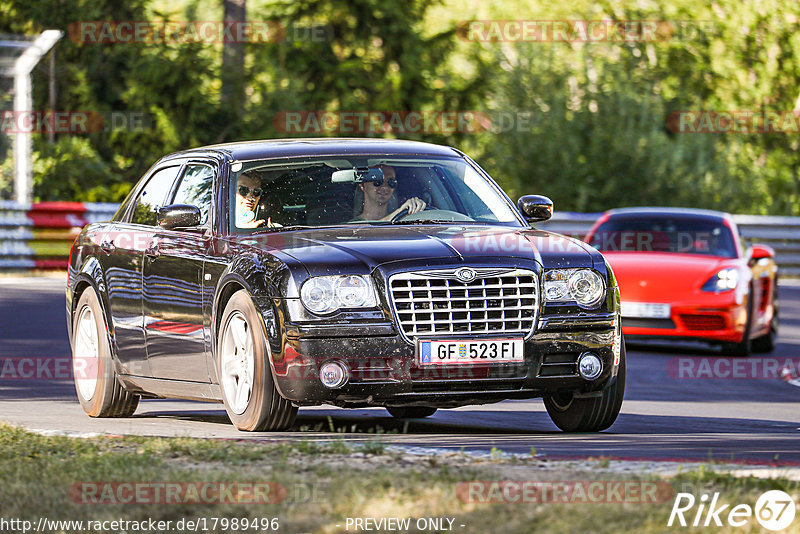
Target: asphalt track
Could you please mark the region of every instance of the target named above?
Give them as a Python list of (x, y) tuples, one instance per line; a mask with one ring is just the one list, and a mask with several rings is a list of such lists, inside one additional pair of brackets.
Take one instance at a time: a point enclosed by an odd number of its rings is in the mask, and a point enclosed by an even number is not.
[[(143, 400), (132, 419), (91, 419), (82, 413), (71, 379), (61, 377), (50, 361), (31, 377), (11, 376), (6, 359), (17, 363), (26, 358), (66, 361), (70, 354), (65, 325), (63, 279), (45, 278), (0, 278), (0, 377), (0, 419), (32, 429), (72, 434), (103, 433), (267, 440), (292, 440), (296, 439), (374, 441), (414, 447), (476, 451), (500, 450), (528, 454), (533, 446), (539, 455), (551, 458), (607, 457), (697, 461), (716, 460), (759, 464), (800, 465), (800, 389), (774, 377), (774, 369), (790, 357), (800, 362), (800, 285), (781, 285), (781, 328), (778, 346), (771, 355), (758, 355), (737, 365), (733, 358), (717, 365), (717, 352), (697, 347), (628, 347), (628, 390), (620, 417), (608, 432), (593, 434), (563, 434), (552, 424), (540, 400), (518, 401), (440, 411), (430, 418), (406, 423), (392, 419), (382, 408), (347, 410), (327, 407), (301, 409), (292, 433), (240, 433), (232, 427), (221, 405), (171, 400)], [(344, 432), (330, 432), (331, 425)], [(30, 371), (31, 366), (16, 368)]]

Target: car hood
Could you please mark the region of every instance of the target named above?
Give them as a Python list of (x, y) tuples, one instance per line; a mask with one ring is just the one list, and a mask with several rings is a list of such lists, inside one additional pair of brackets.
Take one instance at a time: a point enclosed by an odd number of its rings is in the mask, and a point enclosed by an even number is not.
[(680, 297), (697, 293), (705, 282), (722, 268), (740, 266), (738, 260), (725, 258), (687, 254), (648, 252), (644, 253), (634, 252), (604, 252), (603, 255), (611, 266), (620, 288), (622, 301), (649, 302), (671, 302)]
[(593, 267), (593, 255), (600, 256), (593, 248), (577, 240), (530, 228), (465, 225), (425, 225), (403, 226), (376, 225), (368, 226), (325, 228), (270, 233), (236, 238), (241, 242), (271, 253), (281, 252), (304, 264), (311, 275), (353, 272), (354, 268), (368, 272), (378, 267), (393, 263), (442, 259), (450, 263), (479, 262), (485, 264), (509, 258), (517, 258), (535, 261), (546, 268), (561, 267)]

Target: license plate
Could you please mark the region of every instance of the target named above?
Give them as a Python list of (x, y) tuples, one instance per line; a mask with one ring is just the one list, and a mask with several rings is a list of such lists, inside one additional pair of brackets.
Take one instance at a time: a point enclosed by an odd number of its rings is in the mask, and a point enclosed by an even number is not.
[(524, 362), (523, 339), (494, 339), (488, 340), (420, 340), (418, 344), (418, 361), (420, 366), (444, 365), (455, 364), (461, 365), (466, 364), (481, 364), (507, 362)]
[(670, 318), (671, 309), (669, 304), (633, 302), (622, 302), (621, 311), (621, 315), (624, 317), (635, 318)]

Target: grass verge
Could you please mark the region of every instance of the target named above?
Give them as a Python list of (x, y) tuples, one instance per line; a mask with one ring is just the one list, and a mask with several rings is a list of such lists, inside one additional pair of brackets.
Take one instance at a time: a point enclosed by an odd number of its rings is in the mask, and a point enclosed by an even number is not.
[[(98, 521), (172, 521), (168, 530), (117, 528), (131, 532), (176, 532), (189, 530), (186, 520), (205, 520), (197, 530), (208, 532), (255, 532), (279, 526), (280, 532), (316, 532), (323, 533), (367, 531), (366, 523), (357, 528), (352, 518), (409, 518), (408, 531), (504, 533), (555, 532), (665, 532), (675, 492), (682, 491), (696, 495), (720, 493), (720, 502), (753, 506), (761, 493), (773, 489), (785, 490), (800, 504), (798, 483), (780, 479), (737, 478), (714, 470), (711, 466), (680, 473), (667, 480), (650, 475), (613, 472), (601, 461), (593, 469), (564, 462), (546, 462), (534, 457), (509, 459), (496, 455), (481, 460), (456, 452), (435, 456), (408, 455), (373, 443), (351, 446), (340, 440), (325, 445), (301, 438), (288, 442), (248, 442), (175, 438), (113, 437), (84, 439), (44, 436), (0, 423), (0, 517), (24, 519), (36, 524), (41, 516), (54, 520), (85, 521), (80, 529), (61, 524), (60, 532), (108, 532)], [(605, 503), (579, 498), (572, 492), (545, 503), (547, 492), (512, 498), (490, 481), (530, 481), (540, 489), (553, 482), (588, 487), (589, 483), (648, 482), (661, 485), (654, 503), (642, 498), (625, 498), (625, 502)], [(758, 532), (760, 527), (754, 518), (746, 528), (713, 528), (714, 532)], [(238, 487), (233, 493), (222, 492), (223, 502), (202, 488)], [(474, 481), (489, 482), (474, 494), (465, 490)], [(252, 491), (252, 484), (269, 485), (268, 495)], [(173, 502), (166, 502), (166, 484), (173, 484)], [(234, 529), (234, 518), (249, 520), (247, 529), (241, 520)], [(231, 502), (230, 495), (243, 499), (244, 503)], [(800, 518), (796, 519), (793, 531), (800, 531)], [(249, 522), (260, 517), (257, 529)], [(369, 531), (390, 531), (384, 526)], [(482, 502), (499, 498), (507, 502)], [(51, 522), (49, 531), (60, 531)], [(154, 490), (161, 486), (160, 499)], [(277, 523), (264, 522), (277, 517)]]

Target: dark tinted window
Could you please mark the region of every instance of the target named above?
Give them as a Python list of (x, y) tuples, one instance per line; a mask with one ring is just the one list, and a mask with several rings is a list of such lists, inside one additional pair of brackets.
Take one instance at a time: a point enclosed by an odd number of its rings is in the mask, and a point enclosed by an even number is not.
[(201, 224), (206, 224), (211, 205), (213, 180), (214, 174), (213, 169), (207, 165), (197, 164), (189, 164), (179, 184), (172, 203), (177, 204), (187, 204), (199, 207), (201, 212)]
[(137, 202), (131, 221), (133, 223), (153, 226), (157, 225), (157, 210), (163, 205), (168, 194), (181, 167), (179, 166), (161, 168), (155, 172), (148, 181), (141, 193)]
[(601, 251), (646, 252), (662, 252), (705, 255), (731, 258), (736, 257), (736, 249), (730, 229), (721, 221), (703, 218), (660, 216), (613, 217), (599, 226), (592, 238), (590, 244)]
[[(231, 175), (229, 220), (231, 231), (249, 231), (290, 226), (324, 226), (358, 224), (389, 224), (392, 217), (399, 214), (404, 224), (494, 223), (520, 225), (515, 209), (479, 172), (460, 158), (445, 158), (392, 155), (370, 157), (341, 155), (280, 162), (272, 160), (248, 162), (242, 170)], [(374, 214), (380, 209), (372, 210), (367, 220), (365, 191), (372, 192), (379, 187), (391, 196), (379, 205), (385, 213)], [(427, 209), (407, 217), (400, 213), (405, 202), (414, 198), (421, 200)]]

